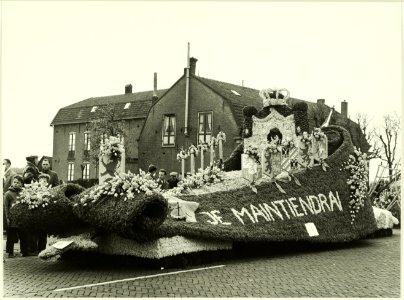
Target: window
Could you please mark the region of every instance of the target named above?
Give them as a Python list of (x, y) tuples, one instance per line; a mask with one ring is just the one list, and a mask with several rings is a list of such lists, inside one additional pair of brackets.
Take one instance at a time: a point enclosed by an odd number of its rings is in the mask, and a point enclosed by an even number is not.
[(238, 96), (241, 96), (237, 91), (233, 90), (231, 90), (232, 93)]
[(128, 103), (126, 103), (124, 107), (124, 109), (129, 109), (129, 108), (131, 104), (130, 102)]
[(75, 132), (71, 132), (70, 134), (69, 132), (69, 141), (68, 150), (71, 151), (75, 151)]
[(85, 132), (84, 135), (84, 150), (85, 150), (89, 151), (90, 149), (91, 142), (90, 141), (90, 132)]
[(165, 146), (173, 146), (175, 145), (175, 141), (176, 123), (175, 115), (164, 115), (163, 123), (162, 138), (162, 145)]
[(67, 178), (68, 176), (67, 180), (69, 181), (73, 181), (74, 179), (74, 163), (68, 163), (68, 174)]
[(90, 163), (85, 163), (83, 164), (84, 166), (82, 177), (85, 180), (89, 180), (90, 178)]
[(202, 113), (198, 113), (199, 124), (198, 129), (198, 144), (206, 142), (207, 143), (209, 143), (212, 135), (212, 129), (213, 123), (212, 125), (213, 119), (213, 113), (211, 112), (204, 112)]
[(97, 110), (98, 106), (93, 106), (91, 110), (91, 113), (93, 113)]

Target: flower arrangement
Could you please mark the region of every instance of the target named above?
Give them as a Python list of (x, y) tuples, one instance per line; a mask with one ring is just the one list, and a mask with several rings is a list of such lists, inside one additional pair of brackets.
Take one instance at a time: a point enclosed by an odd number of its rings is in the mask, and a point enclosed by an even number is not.
[(302, 142), (307, 146), (310, 146), (312, 142), (311, 139), (310, 135), (305, 131), (301, 134), (303, 135), (300, 137)]
[(107, 138), (101, 142), (100, 149), (100, 156), (104, 156), (104, 155), (108, 156), (111, 160), (120, 160), (123, 152), (124, 151), (124, 147), (122, 141), (117, 137), (109, 136), (111, 137)]
[(347, 183), (350, 187), (350, 198), (349, 205), (350, 203), (351, 225), (354, 221), (358, 212), (364, 205), (367, 194), (368, 169), (367, 164), (366, 158), (366, 154), (362, 154), (360, 150), (355, 147), (354, 154), (350, 154), (347, 162), (343, 163), (343, 169), (350, 171), (350, 176), (347, 180)]
[(220, 131), (217, 136), (217, 138), (216, 136), (217, 141), (223, 140), (221, 141), (226, 142), (226, 134), (224, 132)]
[[(85, 195), (80, 199), (80, 203), (84, 206), (88, 205), (90, 203), (94, 203), (104, 196), (112, 196), (116, 198), (123, 197), (123, 201), (134, 199), (135, 194), (144, 193), (147, 195), (151, 195), (155, 192), (159, 193), (160, 191), (157, 184), (154, 180), (150, 179), (146, 176), (146, 172), (140, 170), (140, 174), (134, 174), (129, 171), (125, 173), (118, 174), (110, 180), (105, 182), (101, 185), (98, 186)], [(79, 204), (76, 202), (75, 206)]]
[(384, 189), (380, 194), (379, 197), (374, 199), (373, 204), (375, 206), (382, 209), (387, 209), (391, 204), (393, 200), (394, 199), (400, 195), (396, 192), (388, 189)]
[(189, 156), (189, 152), (185, 150), (182, 147), (180, 151), (177, 155), (177, 160), (180, 161), (183, 159), (187, 159)]
[(198, 155), (199, 151), (198, 147), (194, 146), (196, 145), (191, 144), (188, 149), (188, 153), (191, 155), (192, 154), (196, 155), (194, 156)]
[(168, 194), (178, 195), (182, 194), (192, 189), (196, 189), (213, 184), (223, 182), (225, 174), (224, 171), (216, 165), (206, 167), (205, 169), (199, 169), (195, 174), (188, 176), (182, 180), (176, 188), (169, 190)]
[(28, 209), (32, 209), (40, 207), (45, 207), (49, 205), (53, 198), (51, 195), (49, 187), (45, 185), (35, 182), (31, 184), (27, 184), (22, 189), (19, 195), (15, 204), (23, 203), (28, 205)]
[(295, 149), (295, 144), (293, 140), (289, 138), (285, 138), (282, 142), (281, 144), (283, 153), (286, 154), (288, 154), (294, 147)]
[(270, 141), (272, 142), (268, 142), (264, 147), (265, 154), (272, 154), (281, 153), (283, 149), (283, 148), (282, 144), (280, 144), (276, 141)]
[(244, 153), (248, 155), (251, 158), (259, 165), (260, 165), (260, 157), (258, 148), (254, 146), (249, 145), (244, 149)]
[(322, 128), (314, 128), (313, 132), (313, 136), (315, 140), (319, 141), (323, 141), (326, 137), (325, 133), (320, 129)]

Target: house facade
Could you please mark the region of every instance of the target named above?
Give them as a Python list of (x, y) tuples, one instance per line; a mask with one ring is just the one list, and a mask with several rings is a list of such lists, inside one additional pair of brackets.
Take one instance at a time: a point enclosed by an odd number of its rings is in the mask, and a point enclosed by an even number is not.
[(117, 115), (117, 119), (123, 120), (125, 133), (125, 151), (126, 149), (125, 169), (133, 171), (138, 170), (138, 139), (146, 117), (154, 99), (162, 95), (167, 90), (153, 90), (144, 92), (132, 93), (132, 86), (128, 84), (125, 88), (125, 94), (111, 96), (90, 98), (60, 109), (53, 120), (51, 124), (53, 128), (53, 151), (52, 168), (63, 181), (72, 181), (80, 179), (91, 179), (98, 178), (98, 170), (97, 166), (90, 158), (91, 145), (90, 140), (91, 133), (88, 129), (88, 125), (94, 117), (96, 110), (104, 106), (112, 104)]
[[(99, 172), (90, 160), (88, 154), (90, 147), (88, 125), (92, 117), (91, 111), (104, 105), (113, 104), (119, 113), (117, 117), (125, 122), (125, 147), (126, 151), (125, 170), (138, 173), (139, 168), (146, 170), (150, 164), (156, 165), (158, 169), (162, 168), (169, 172), (180, 172), (181, 165), (177, 158), (177, 154), (182, 148), (186, 149), (192, 144), (196, 146), (200, 143), (207, 142), (221, 131), (226, 134), (226, 141), (223, 146), (223, 157), (227, 158), (242, 140), (243, 120), (243, 107), (248, 106), (262, 107), (262, 100), (259, 96), (259, 90), (205, 78), (195, 75), (197, 59), (190, 58), (190, 67), (185, 69), (183, 74), (168, 90), (157, 90), (157, 80), (155, 74), (154, 90), (132, 94), (132, 86), (125, 86), (125, 94), (113, 96), (90, 98), (60, 109), (51, 124), (54, 128), (53, 169), (63, 181), (97, 178)], [(348, 118), (348, 103), (344, 101), (341, 105), (341, 113), (334, 111), (330, 124), (341, 125), (349, 130), (354, 144), (365, 152), (370, 148), (358, 125)], [(309, 130), (320, 126), (326, 119), (332, 108), (326, 105), (324, 99), (319, 99), (316, 103), (306, 101), (308, 109)], [(290, 98), (286, 101), (290, 106), (301, 99)], [(196, 168), (200, 168), (200, 158), (196, 157)], [(205, 153), (205, 167), (210, 155)], [(189, 171), (189, 159), (185, 168)]]

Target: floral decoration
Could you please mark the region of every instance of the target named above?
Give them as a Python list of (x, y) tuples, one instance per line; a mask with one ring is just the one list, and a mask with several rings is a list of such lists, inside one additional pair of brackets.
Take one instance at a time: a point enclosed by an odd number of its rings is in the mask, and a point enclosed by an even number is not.
[(211, 138), (208, 144), (210, 148), (211, 147), (217, 147), (218, 145), (218, 141), (215, 137), (211, 137)]
[(191, 144), (188, 149), (188, 153), (191, 155), (192, 154), (196, 155), (195, 156), (199, 154), (199, 150), (198, 147), (194, 146), (196, 145)]
[(37, 183), (39, 182), (34, 182), (30, 184), (26, 184), (24, 188), (23, 188), (18, 196), (15, 204), (22, 203), (27, 204), (29, 209), (34, 209), (40, 207), (46, 207), (54, 199), (50, 193), (50, 187)]
[(391, 205), (393, 200), (399, 197), (400, 197), (400, 195), (397, 191), (386, 189), (380, 193), (379, 197), (374, 199), (373, 201), (373, 205), (379, 208), (384, 209), (388, 209)]
[(313, 133), (313, 137), (318, 141), (323, 141), (326, 137), (325, 133), (320, 129), (322, 128), (314, 128)]
[(107, 138), (101, 142), (100, 149), (100, 155), (103, 156), (107, 156), (112, 160), (120, 160), (123, 152), (124, 152), (124, 146), (120, 138), (111, 136)]
[(208, 186), (213, 184), (220, 183), (224, 181), (224, 171), (215, 164), (213, 166), (209, 166), (204, 169), (199, 169), (196, 173), (186, 177), (181, 181), (179, 182), (178, 187), (174, 188), (170, 190), (170, 194), (178, 195), (186, 192), (192, 189), (196, 189), (200, 188), (204, 186)]
[(300, 136), (302, 142), (307, 146), (310, 146), (312, 142), (311, 137), (305, 130), (302, 134), (301, 138)]
[(349, 155), (349, 158), (347, 162), (343, 163), (343, 169), (350, 171), (350, 176), (347, 180), (347, 183), (350, 187), (350, 198), (349, 205), (350, 203), (351, 225), (355, 220), (356, 216), (360, 209), (364, 207), (365, 200), (367, 195), (368, 169), (366, 157), (366, 154), (361, 153), (361, 151), (355, 147), (354, 153)]
[(245, 146), (244, 153), (246, 154), (256, 162), (257, 164), (261, 164), (260, 160), (260, 156), (258, 148), (254, 146), (250, 145), (249, 144), (246, 148)]
[[(151, 195), (155, 192), (159, 193), (161, 192), (159, 188), (157, 183), (153, 180), (146, 176), (146, 172), (140, 170), (140, 174), (134, 174), (129, 171), (127, 173), (123, 173), (115, 175), (111, 180), (107, 181), (90, 191), (90, 193), (83, 196), (80, 200), (81, 203), (84, 207), (90, 203), (94, 203), (104, 196), (108, 195), (116, 198), (123, 197), (124, 201), (128, 200), (133, 199), (135, 194), (144, 193), (147, 195)], [(75, 206), (79, 204), (76, 203)]]
[(180, 161), (183, 159), (187, 159), (189, 156), (189, 152), (185, 150), (182, 147), (180, 151), (177, 155), (177, 160)]
[(217, 136), (216, 138), (218, 140), (216, 141), (223, 140), (221, 141), (226, 142), (226, 134), (224, 132), (220, 131)]
[(207, 151), (209, 147), (208, 143), (204, 142), (198, 144), (198, 149), (202, 152), (203, 150), (203, 152)]
[(263, 150), (264, 150), (266, 154), (272, 154), (281, 153), (283, 149), (283, 146), (276, 141), (272, 141), (270, 142), (269, 142), (265, 145)]

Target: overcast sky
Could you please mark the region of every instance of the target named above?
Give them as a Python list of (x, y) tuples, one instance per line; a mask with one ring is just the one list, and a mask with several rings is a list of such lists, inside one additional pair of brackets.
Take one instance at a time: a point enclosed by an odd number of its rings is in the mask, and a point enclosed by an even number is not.
[(2, 157), (11, 159), (14, 167), (24, 167), (26, 156), (31, 154), (52, 156), (53, 132), (50, 123), (60, 108), (90, 97), (123, 94), (125, 84), (132, 84), (134, 92), (153, 89), (153, 72), (158, 72), (158, 88), (169, 88), (181, 76), (186, 65), (187, 43), (191, 43), (191, 55), (198, 59), (196, 71), (200, 76), (231, 83), (238, 84), (258, 89), (278, 87), (289, 89), (291, 97), (312, 101), (322, 97), (339, 111), (341, 101), (348, 100), (348, 112), (352, 119), (359, 112), (366, 114), (378, 125), (383, 115), (397, 111), (401, 116), (402, 60), (402, 6), (399, 2), (381, 3), (342, 3), (210, 2), (150, 2), (74, 1), (70, 2), (2, 1), (1, 79)]

